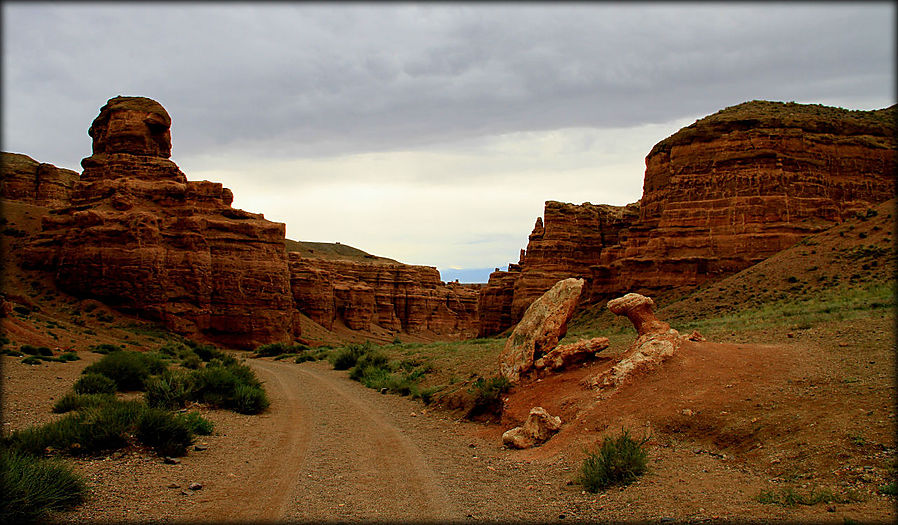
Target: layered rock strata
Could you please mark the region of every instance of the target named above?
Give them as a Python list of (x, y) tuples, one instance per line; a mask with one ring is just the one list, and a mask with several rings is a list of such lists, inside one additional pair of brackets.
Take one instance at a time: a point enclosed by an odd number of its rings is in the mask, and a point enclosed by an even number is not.
[(600, 226), (582, 219), (590, 213), (588, 205), (546, 203), (545, 221), (538, 221), (523, 257), (514, 271), (493, 273), (481, 296), (482, 336), (502, 331), (520, 319), (522, 309), (552, 283), (542, 275), (586, 278), (588, 301), (597, 302), (630, 291), (654, 293), (673, 288), (695, 286), (707, 280), (735, 273), (792, 245), (804, 237), (827, 228), (895, 195), (895, 107), (874, 111), (851, 111), (817, 105), (755, 101), (724, 109), (685, 128), (657, 144), (647, 156), (643, 195), (638, 204), (613, 212), (618, 219), (607, 220)]
[(27, 155), (3, 152), (0, 161), (2, 165), (2, 179), (0, 179), (0, 198), (21, 201), (40, 206), (58, 207), (66, 205), (70, 201), (72, 189), (79, 176), (77, 172), (45, 163), (39, 163)]
[(317, 323), (331, 330), (338, 322), (353, 330), (368, 330), (375, 326), (389, 331), (416, 334), (428, 332), (437, 335), (464, 338), (476, 335), (478, 326), (478, 305), (479, 287), (455, 283), (442, 283), (437, 268), (382, 261), (362, 262), (304, 257), (298, 253), (288, 253), (292, 293), (298, 309)]
[(96, 297), (115, 307), (160, 321), (167, 327), (183, 334), (200, 333), (228, 345), (251, 347), (259, 343), (291, 339), (296, 333), (293, 320), (294, 309), (284, 245), (285, 225), (265, 220), (262, 215), (231, 208), (232, 193), (217, 182), (189, 181), (171, 159), (170, 118), (161, 104), (141, 97), (117, 97), (109, 100), (89, 129), (94, 153), (82, 161), (83, 173), (72, 189), (70, 206), (54, 210), (43, 219), (43, 232), (29, 250), (28, 257), (31, 266), (53, 270), (59, 288), (79, 297)]
[(577, 205), (548, 200), (545, 204), (544, 217), (537, 218), (526, 249), (522, 250), (519, 263), (510, 265), (507, 272), (497, 271), (490, 275), (489, 281), (482, 291), (480, 300), (481, 322), (481, 335), (485, 336), (500, 332), (517, 322), (531, 303), (557, 282), (570, 277), (589, 277), (591, 267), (599, 263), (602, 250), (618, 243), (621, 231), (638, 218), (638, 203), (625, 206), (594, 205), (589, 202)]

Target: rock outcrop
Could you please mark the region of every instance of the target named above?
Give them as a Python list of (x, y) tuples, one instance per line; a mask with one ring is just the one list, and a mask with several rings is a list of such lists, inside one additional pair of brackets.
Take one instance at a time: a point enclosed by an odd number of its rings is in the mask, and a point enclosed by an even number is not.
[(500, 332), (516, 323), (530, 304), (558, 281), (571, 277), (588, 277), (592, 266), (598, 264), (603, 248), (619, 243), (619, 232), (638, 218), (638, 203), (625, 206), (594, 205), (589, 202), (577, 205), (548, 200), (545, 204), (544, 217), (537, 218), (526, 249), (522, 250), (519, 263), (510, 265), (507, 272), (497, 271), (490, 275), (489, 282), (481, 291), (480, 308), (482, 321), (480, 335), (485, 336)]
[(676, 287), (693, 287), (707, 280), (738, 272), (813, 234), (895, 196), (895, 107), (876, 111), (851, 111), (817, 105), (755, 101), (725, 109), (696, 122), (657, 144), (647, 156), (643, 194), (639, 203), (620, 208), (546, 202), (545, 221), (537, 221), (528, 246), (514, 271), (493, 273), (481, 293), (482, 336), (499, 332), (516, 323), (526, 305), (561, 277), (583, 277), (587, 282), (587, 299), (594, 303), (629, 291), (655, 293)]
[(654, 303), (651, 298), (634, 293), (629, 293), (622, 297), (609, 301), (607, 306), (614, 314), (625, 316), (632, 322), (637, 331), (638, 337), (611, 368), (585, 381), (589, 386), (605, 390), (611, 390), (630, 381), (637, 374), (655, 369), (666, 359), (673, 356), (680, 344), (680, 336), (677, 330), (671, 329), (669, 324), (658, 320), (652, 310)]
[(552, 416), (542, 407), (534, 407), (529, 412), (528, 417), (523, 426), (514, 428), (505, 432), (502, 437), (504, 446), (520, 449), (529, 448), (543, 443), (549, 439), (561, 428), (562, 422), (558, 416)]
[(559, 281), (539, 298), (531, 304), (507, 341), (499, 357), (499, 373), (512, 382), (518, 381), (521, 376), (532, 369), (535, 361), (554, 348), (567, 331), (567, 324), (571, 317), (582, 293), (584, 284), (584, 280), (571, 278)]
[(375, 325), (388, 331), (415, 334), (427, 332), (437, 335), (464, 338), (476, 335), (478, 326), (478, 303), (479, 287), (455, 283), (442, 283), (437, 268), (374, 260), (369, 262), (305, 257), (292, 251), (288, 254), (293, 296), (298, 309), (320, 325), (331, 330), (338, 321), (353, 330), (367, 330)]
[(77, 172), (45, 163), (39, 163), (27, 155), (2, 152), (2, 179), (0, 179), (0, 198), (21, 201), (36, 205), (53, 207), (64, 206), (70, 201), (72, 189), (79, 176)]
[(533, 367), (539, 372), (549, 372), (562, 370), (576, 364), (582, 363), (595, 357), (596, 354), (606, 348), (610, 345), (609, 339), (605, 337), (597, 337), (586, 340), (582, 340), (566, 345), (560, 345), (547, 352), (540, 358), (535, 360)]
[(93, 154), (82, 161), (83, 173), (72, 189), (70, 206), (53, 210), (43, 220), (42, 233), (26, 254), (31, 266), (53, 270), (59, 288), (78, 297), (95, 297), (115, 307), (157, 320), (176, 332), (187, 334), (202, 333), (214, 340), (233, 346), (251, 347), (262, 342), (289, 340), (296, 334), (293, 319), (294, 308), (284, 247), (285, 225), (265, 220), (262, 215), (231, 208), (232, 193), (220, 184), (206, 181), (189, 181), (171, 159), (170, 117), (162, 106), (150, 99), (139, 97), (117, 97), (109, 100), (88, 130), (93, 140)]

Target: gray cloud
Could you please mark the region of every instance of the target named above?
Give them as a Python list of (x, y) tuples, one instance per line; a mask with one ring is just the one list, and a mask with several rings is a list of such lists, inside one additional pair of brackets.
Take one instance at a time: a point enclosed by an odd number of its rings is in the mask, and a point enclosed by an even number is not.
[(73, 168), (90, 151), (86, 129), (105, 100), (120, 93), (157, 98), (172, 114), (175, 158), (243, 149), (248, 155), (287, 157), (417, 148), (479, 135), (570, 127), (618, 127), (670, 121), (690, 115), (703, 115), (729, 105), (756, 98), (860, 104), (891, 99), (894, 74), (892, 62), (894, 7), (889, 4), (863, 5), (816, 4), (664, 5), (642, 4), (497, 5), (185, 4), (19, 4), (3, 3), (4, 147)]

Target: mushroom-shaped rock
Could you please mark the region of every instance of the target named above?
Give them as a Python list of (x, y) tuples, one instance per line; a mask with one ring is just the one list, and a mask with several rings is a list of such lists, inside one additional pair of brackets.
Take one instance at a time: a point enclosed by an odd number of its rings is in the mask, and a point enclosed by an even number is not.
[(572, 365), (591, 359), (599, 352), (609, 346), (609, 340), (605, 337), (599, 337), (586, 340), (581, 340), (571, 344), (561, 345), (556, 347), (534, 362), (534, 369), (546, 371), (560, 370)]
[(573, 314), (584, 285), (584, 279), (570, 278), (560, 281), (528, 307), (522, 319), (515, 328), (500, 355), (500, 373), (510, 381), (518, 381), (521, 375), (532, 369), (534, 361), (556, 346), (559, 340), (566, 334), (568, 322)]
[(530, 411), (527, 419), (522, 427), (516, 427), (507, 431), (503, 435), (503, 444), (509, 447), (522, 449), (529, 448), (546, 441), (560, 429), (562, 423), (560, 418), (556, 416), (552, 416), (542, 407), (534, 407)]
[(665, 332), (670, 329), (670, 325), (657, 319), (652, 309), (654, 303), (651, 298), (635, 293), (628, 293), (622, 297), (611, 300), (607, 303), (607, 307), (616, 315), (624, 315), (629, 319), (636, 329), (639, 336), (656, 332), (660, 333)]
[(681, 342), (678, 331), (670, 328), (668, 324), (657, 320), (651, 309), (654, 303), (650, 298), (634, 293), (630, 293), (622, 297), (608, 302), (608, 308), (617, 315), (626, 315), (637, 329), (638, 337), (611, 368), (585, 381), (589, 386), (604, 390), (614, 389), (621, 385), (631, 381), (633, 377), (656, 368), (665, 360), (675, 354)]

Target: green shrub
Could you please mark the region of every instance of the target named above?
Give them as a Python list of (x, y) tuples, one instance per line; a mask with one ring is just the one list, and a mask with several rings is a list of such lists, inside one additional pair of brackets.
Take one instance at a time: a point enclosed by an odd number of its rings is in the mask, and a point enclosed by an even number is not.
[(44, 521), (50, 512), (67, 510), (83, 502), (87, 493), (87, 485), (70, 467), (58, 460), (33, 457), (12, 450), (0, 449), (0, 523), (20, 523)]
[(184, 422), (193, 433), (199, 435), (210, 435), (214, 428), (214, 424), (210, 421), (202, 416), (197, 412), (188, 412), (183, 414), (177, 414), (176, 417), (184, 421)]
[(503, 405), (501, 396), (510, 390), (511, 384), (503, 375), (498, 375), (487, 379), (479, 377), (468, 390), (473, 396), (473, 405), (465, 417), (471, 418), (483, 414), (491, 414), (496, 415), (501, 414)]
[(19, 351), (10, 349), (6, 349), (2, 351), (2, 354), (5, 355), (16, 357), (23, 357), (23, 353)]
[[(246, 410), (242, 413), (256, 413), (267, 407), (267, 398), (262, 398), (253, 392), (243, 391), (238, 395), (238, 387), (248, 387), (257, 389), (264, 394), (260, 382), (250, 368), (244, 365), (220, 366), (214, 366), (210, 365), (192, 372), (193, 387), (190, 393), (190, 399), (207, 403), (212, 405), (237, 409), (238, 406), (245, 407), (237, 411)], [(255, 412), (253, 406), (264, 404), (265, 406)]]
[(23, 358), (22, 363), (30, 365), (36, 365), (41, 363), (42, 361), (41, 359), (35, 356), (28, 356), (28, 357)]
[(896, 482), (892, 481), (892, 482), (882, 485), (878, 489), (879, 493), (886, 495), (890, 495), (893, 496), (898, 495), (898, 488), (896, 488)]
[(265, 410), (269, 405), (269, 401), (265, 392), (262, 388), (244, 384), (240, 384), (235, 389), (233, 399), (230, 404), (233, 409), (238, 412), (244, 414), (256, 414)]
[(104, 375), (115, 381), (118, 391), (143, 390), (145, 382), (150, 375), (158, 374), (167, 368), (167, 364), (159, 353), (146, 353), (135, 351), (122, 351), (111, 352), (95, 363), (85, 368), (82, 373), (87, 374), (94, 373)]
[(155, 408), (174, 409), (182, 408), (191, 397), (191, 393), (193, 389), (193, 378), (191, 374), (178, 371), (167, 370), (159, 376), (152, 377), (145, 382), (145, 399), (148, 405)]
[(353, 367), (361, 356), (371, 350), (371, 345), (369, 341), (363, 344), (350, 344), (344, 347), (330, 357), (331, 363), (334, 370), (347, 370)]
[(646, 471), (647, 453), (645, 446), (646, 440), (636, 441), (630, 437), (628, 431), (624, 431), (617, 439), (606, 438), (597, 452), (589, 453), (582, 464), (577, 481), (588, 491), (594, 493), (616, 484), (626, 485), (632, 482)]
[(193, 441), (193, 436), (189, 424), (183, 419), (177, 417), (170, 412), (156, 408), (148, 407), (141, 411), (136, 427), (136, 436), (140, 442), (152, 448), (161, 456), (183, 456)]
[(25, 344), (20, 346), (20, 351), (25, 354), (33, 356), (46, 356), (48, 357), (54, 355), (51, 349), (44, 346), (37, 347), (27, 344)]
[(96, 407), (102, 404), (111, 402), (115, 400), (115, 396), (108, 393), (92, 393), (82, 394), (70, 392), (66, 394), (55, 403), (52, 409), (53, 413), (64, 413), (77, 410), (84, 408)]
[(117, 384), (113, 380), (106, 376), (98, 373), (86, 373), (76, 381), (73, 387), (74, 392), (80, 394), (115, 393)]
[(181, 366), (190, 369), (195, 369), (199, 368), (202, 363), (201, 357), (192, 352), (183, 358), (181, 362)]
[(254, 357), (269, 357), (276, 356), (281, 354), (288, 353), (285, 343), (278, 342), (276, 343), (266, 344), (258, 346), (255, 351)]
[(103, 354), (108, 354), (113, 352), (117, 352), (122, 350), (122, 348), (118, 346), (112, 344), (106, 343), (102, 343), (89, 347), (89, 351), (90, 350), (96, 353)]
[(76, 353), (72, 352), (65, 352), (58, 357), (62, 361), (73, 361), (80, 360), (80, 358)]

